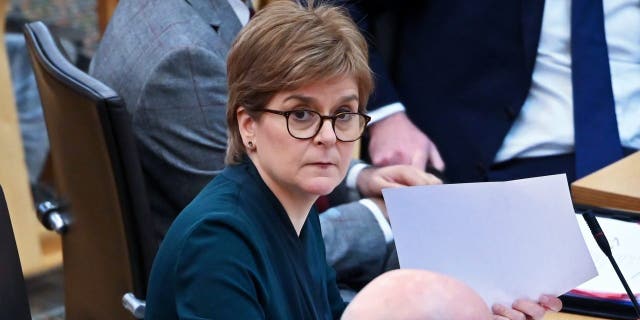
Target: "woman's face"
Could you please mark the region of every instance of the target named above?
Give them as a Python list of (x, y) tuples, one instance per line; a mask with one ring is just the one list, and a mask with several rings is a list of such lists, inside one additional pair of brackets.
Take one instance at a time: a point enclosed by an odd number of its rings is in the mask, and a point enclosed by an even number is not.
[[(312, 138), (303, 140), (292, 137), (287, 130), (287, 119), (282, 115), (264, 112), (259, 114), (256, 120), (252, 119), (241, 110), (238, 115), (240, 129), (246, 145), (251, 140), (256, 149), (249, 149), (248, 154), (258, 169), (262, 177), (275, 194), (286, 194), (297, 197), (315, 196), (329, 194), (346, 175), (355, 142), (344, 142), (338, 141), (332, 127), (331, 120), (323, 120), (321, 130)], [(278, 111), (312, 110), (324, 115), (333, 115), (340, 112), (357, 112), (359, 101), (357, 84), (353, 77), (339, 77), (315, 82), (295, 90), (277, 93), (265, 108)], [(299, 118), (305, 113), (297, 113), (289, 116)]]

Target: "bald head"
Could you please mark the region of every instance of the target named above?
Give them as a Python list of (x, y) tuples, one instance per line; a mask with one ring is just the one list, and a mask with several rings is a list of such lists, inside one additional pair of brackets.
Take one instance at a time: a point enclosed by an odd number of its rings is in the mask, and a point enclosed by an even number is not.
[(361, 290), (347, 308), (344, 313), (342, 319), (347, 320), (368, 319), (411, 320), (415, 319), (434, 320), (488, 320), (492, 319), (491, 313), (484, 301), (475, 291), (463, 283), (453, 278), (428, 271), (403, 269), (388, 272), (379, 276)]

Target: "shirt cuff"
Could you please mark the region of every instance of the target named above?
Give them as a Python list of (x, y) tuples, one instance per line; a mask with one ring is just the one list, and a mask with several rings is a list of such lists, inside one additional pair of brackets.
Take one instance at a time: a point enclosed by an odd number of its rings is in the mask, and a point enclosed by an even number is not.
[(393, 241), (393, 234), (389, 223), (384, 216), (382, 212), (379, 208), (374, 202), (369, 199), (362, 199), (358, 202), (369, 209), (369, 210), (376, 219), (380, 228), (384, 235), (385, 241), (388, 244)]
[(394, 102), (396, 103), (389, 104), (381, 107), (368, 113), (368, 114), (372, 118), (368, 125), (370, 126), (376, 122), (381, 120), (395, 113), (400, 112), (405, 112), (405, 106), (399, 102)]
[(368, 167), (369, 165), (365, 163), (359, 163), (354, 165), (350, 168), (346, 178), (345, 185), (349, 188), (353, 189), (357, 189), (357, 180), (358, 176), (362, 170)]

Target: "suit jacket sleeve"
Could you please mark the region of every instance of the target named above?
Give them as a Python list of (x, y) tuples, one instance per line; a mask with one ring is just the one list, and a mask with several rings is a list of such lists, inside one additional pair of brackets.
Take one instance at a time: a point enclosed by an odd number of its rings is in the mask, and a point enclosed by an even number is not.
[(213, 177), (223, 168), (227, 142), (226, 123), (226, 109), (227, 95), (225, 55), (208, 49), (193, 45), (174, 49), (168, 53), (147, 77), (140, 97), (132, 109), (135, 132), (139, 144), (141, 159), (147, 180), (147, 187), (155, 189), (150, 194), (152, 204), (160, 204), (161, 208), (152, 208), (152, 210), (170, 216), (160, 228), (166, 230), (171, 221)]
[(375, 218), (366, 207), (357, 202), (353, 202), (330, 209), (320, 215), (321, 228), (326, 250), (327, 261), (336, 271), (338, 284), (347, 286), (352, 289), (358, 290), (384, 271), (388, 256), (388, 248), (381, 230)]

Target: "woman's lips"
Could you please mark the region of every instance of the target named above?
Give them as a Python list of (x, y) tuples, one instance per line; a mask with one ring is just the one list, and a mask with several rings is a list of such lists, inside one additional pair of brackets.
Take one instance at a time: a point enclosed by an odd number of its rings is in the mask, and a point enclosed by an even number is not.
[(331, 162), (313, 162), (309, 165), (324, 167), (334, 166), (335, 164)]

